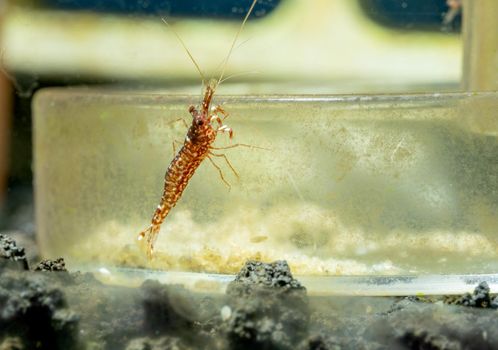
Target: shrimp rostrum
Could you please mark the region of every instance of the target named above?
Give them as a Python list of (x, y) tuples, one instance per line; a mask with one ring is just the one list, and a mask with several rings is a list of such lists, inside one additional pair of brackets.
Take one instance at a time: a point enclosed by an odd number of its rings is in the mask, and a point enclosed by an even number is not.
[[(233, 136), (233, 130), (222, 123), (228, 115), (221, 106), (212, 106), (212, 100), (217, 87), (222, 81), (226, 64), (236, 42), (237, 38), (255, 5), (258, 0), (254, 0), (242, 23), (241, 27), (236, 35), (228, 54), (224, 61), (224, 67), (218, 79), (212, 79), (207, 84), (202, 72), (183, 42), (179, 36), (175, 33), (199, 72), (203, 81), (204, 89), (201, 102), (198, 107), (190, 106), (188, 110), (192, 117), (192, 121), (182, 146), (179, 150), (167, 169), (165, 176), (163, 193), (160, 202), (153, 215), (150, 226), (139, 233), (138, 239), (146, 251), (147, 256), (151, 259), (154, 249), (154, 245), (163, 222), (171, 210), (177, 203), (194, 173), (204, 159), (208, 159), (217, 170), (223, 182), (230, 187), (218, 165), (213, 161), (212, 157), (222, 157), (234, 174), (238, 177), (237, 173), (225, 155), (216, 153), (215, 150), (223, 149), (212, 146), (219, 133), (228, 133), (230, 140)], [(243, 145), (244, 144), (233, 144), (223, 148), (230, 148)]]

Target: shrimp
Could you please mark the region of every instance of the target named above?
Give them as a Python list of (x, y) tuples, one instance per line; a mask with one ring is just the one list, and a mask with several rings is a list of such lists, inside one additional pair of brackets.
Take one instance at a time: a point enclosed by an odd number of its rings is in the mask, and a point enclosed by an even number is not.
[[(207, 158), (216, 168), (223, 182), (230, 187), (223, 175), (220, 168), (215, 164), (211, 157), (222, 157), (236, 176), (239, 176), (224, 154), (217, 154), (212, 150), (221, 149), (213, 146), (218, 133), (228, 132), (230, 140), (233, 136), (233, 130), (222, 123), (228, 116), (221, 106), (211, 106), (213, 97), (218, 86), (222, 82), (226, 66), (238, 37), (258, 0), (254, 0), (251, 5), (233, 41), (229, 51), (223, 63), (223, 68), (218, 79), (213, 79), (206, 83), (203, 73), (184, 43), (177, 33), (173, 31), (184, 48), (200, 74), (204, 87), (203, 97), (198, 109), (194, 106), (190, 106), (188, 110), (192, 117), (192, 121), (182, 146), (168, 167), (165, 175), (163, 192), (160, 202), (153, 215), (150, 226), (138, 234), (138, 241), (142, 242), (148, 258), (152, 258), (154, 250), (154, 245), (163, 222), (171, 210), (176, 204), (180, 198), (199, 165)], [(224, 148), (232, 148), (238, 146), (248, 146), (243, 144), (235, 144)], [(164, 24), (170, 25), (163, 19)]]

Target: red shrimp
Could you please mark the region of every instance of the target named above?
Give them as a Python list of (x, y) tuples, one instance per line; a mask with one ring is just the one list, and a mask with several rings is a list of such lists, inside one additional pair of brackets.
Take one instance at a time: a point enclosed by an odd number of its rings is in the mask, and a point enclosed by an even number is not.
[[(183, 42), (176, 32), (174, 32), (200, 74), (205, 86), (202, 100), (198, 109), (191, 105), (188, 110), (192, 117), (192, 121), (182, 146), (170, 164), (166, 172), (164, 182), (164, 188), (160, 203), (154, 213), (149, 227), (139, 233), (138, 240), (144, 243), (148, 258), (153, 257), (154, 245), (160, 230), (161, 225), (171, 210), (175, 206), (196, 170), (205, 158), (209, 159), (218, 171), (223, 182), (230, 187), (223, 175), (220, 168), (212, 161), (211, 156), (222, 157), (236, 176), (239, 176), (224, 154), (217, 154), (212, 151), (221, 148), (212, 147), (218, 132), (228, 132), (231, 140), (233, 136), (233, 130), (221, 122), (229, 115), (219, 106), (211, 106), (213, 96), (218, 86), (222, 81), (227, 62), (240, 33), (258, 0), (254, 0), (245, 17), (233, 41), (227, 56), (224, 61), (224, 65), (219, 80), (210, 80), (207, 84), (202, 72)], [(232, 148), (238, 146), (248, 146), (243, 144), (234, 144), (224, 148)], [(163, 19), (168, 26), (170, 25)], [(222, 114), (223, 118), (218, 115)]]

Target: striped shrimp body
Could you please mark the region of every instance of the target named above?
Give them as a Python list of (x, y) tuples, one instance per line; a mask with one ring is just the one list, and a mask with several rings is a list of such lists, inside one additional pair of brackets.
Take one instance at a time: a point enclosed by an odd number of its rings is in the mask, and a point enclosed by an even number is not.
[(205, 87), (204, 97), (198, 111), (194, 106), (189, 106), (189, 111), (192, 116), (192, 121), (182, 146), (170, 164), (165, 174), (164, 189), (160, 203), (154, 213), (149, 227), (139, 233), (138, 240), (144, 243), (147, 256), (151, 259), (153, 252), (154, 244), (160, 230), (161, 225), (170, 211), (176, 204), (194, 173), (204, 159), (208, 158), (219, 172), (223, 182), (229, 186), (223, 176), (219, 167), (211, 160), (210, 156), (223, 157), (236, 176), (238, 176), (225, 155), (215, 153), (211, 150), (215, 149), (212, 145), (216, 139), (218, 132), (228, 132), (231, 139), (233, 136), (233, 130), (227, 126), (222, 124), (222, 118), (218, 115), (221, 114), (224, 120), (227, 116), (226, 112), (219, 106), (211, 108), (211, 101), (217, 85), (217, 81), (213, 80)]
[[(222, 148), (212, 147), (218, 133), (228, 132), (230, 139), (234, 136), (232, 129), (222, 123), (228, 115), (220, 106), (211, 107), (212, 99), (216, 89), (223, 80), (225, 69), (238, 37), (258, 0), (253, 1), (234, 39), (223, 63), (223, 67), (219, 78), (211, 80), (205, 86), (202, 100), (198, 110), (193, 106), (189, 106), (189, 112), (192, 116), (192, 121), (182, 146), (168, 167), (165, 177), (163, 194), (160, 203), (155, 211), (149, 227), (139, 233), (138, 238), (148, 257), (151, 258), (154, 250), (154, 245), (160, 230), (161, 225), (171, 210), (176, 204), (194, 173), (204, 159), (208, 159), (217, 170), (223, 182), (230, 188), (229, 184), (225, 179), (221, 170), (213, 161), (211, 157), (222, 157), (237, 178), (239, 176), (225, 155), (213, 153), (213, 150), (231, 148), (238, 146), (249, 146), (242, 144), (235, 144)], [(206, 79), (199, 66), (178, 34), (171, 28), (197, 69), (204, 83)], [(163, 19), (164, 23), (169, 26), (168, 22)]]

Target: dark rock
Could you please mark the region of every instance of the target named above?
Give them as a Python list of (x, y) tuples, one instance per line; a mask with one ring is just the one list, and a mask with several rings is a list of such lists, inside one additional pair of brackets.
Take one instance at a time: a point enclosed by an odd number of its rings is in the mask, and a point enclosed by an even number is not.
[(311, 336), (300, 344), (299, 350), (340, 350), (341, 347), (336, 341), (333, 337), (326, 337), (322, 335), (317, 334)]
[(137, 338), (130, 341), (125, 350), (188, 350), (199, 349), (196, 347), (192, 347), (184, 344), (180, 338), (174, 337), (163, 336), (158, 338)]
[(492, 300), (490, 305), (492, 309), (498, 309), (498, 296), (497, 296), (492, 299), (494, 300)]
[(164, 336), (165, 337), (151, 338), (139, 338), (131, 340), (125, 350), (190, 350), (199, 349), (199, 347), (193, 347), (189, 345), (184, 343), (181, 338)]
[(241, 296), (244, 294), (250, 294), (252, 287), (262, 287), (275, 288), (281, 291), (293, 290), (297, 290), (305, 292), (305, 288), (292, 276), (290, 269), (286, 261), (277, 261), (270, 263), (265, 263), (257, 261), (248, 261), (237, 275), (234, 281), (230, 283), (227, 289), (227, 295), (237, 296)]
[(30, 273), (16, 274), (3, 273), (0, 282), (0, 339), (7, 337), (16, 337), (22, 340), (23, 347), (29, 349), (78, 349), (78, 317), (66, 307), (65, 297), (61, 290), (51, 286), (44, 278)]
[(460, 305), (472, 307), (483, 308), (498, 308), (496, 297), (493, 301), (490, 294), (490, 288), (486, 282), (481, 282), (475, 289), (472, 294), (468, 293), (463, 296), (455, 301), (455, 305)]
[(144, 344), (145, 348), (156, 349), (214, 349), (223, 348), (220, 343), (215, 334), (211, 334), (205, 330), (213, 327), (202, 324), (200, 320), (205, 319), (205, 323), (209, 322), (205, 314), (207, 311), (192, 294), (182, 286), (174, 285), (165, 285), (156, 281), (148, 280), (140, 286), (143, 306), (143, 329), (142, 334), (151, 337)]
[[(386, 339), (396, 339), (401, 348), (416, 349), (446, 350), (455, 349), (496, 349), (498, 342), (498, 332), (494, 331), (498, 320), (498, 315), (496, 311), (477, 308), (465, 308), (451, 305), (414, 302), (401, 310), (390, 314), (386, 319), (378, 319), (385, 329), (392, 329), (384, 335), (378, 330), (372, 334), (374, 340), (382, 342)], [(393, 344), (384, 344), (389, 348), (394, 348)]]
[(407, 345), (409, 349), (437, 350), (458, 350), (462, 349), (460, 342), (455, 340), (450, 340), (445, 336), (441, 334), (433, 334), (426, 330), (422, 330), (412, 330), (405, 332), (401, 340), (405, 344)]
[(219, 332), (222, 322), (222, 320), (230, 316), (231, 310), (227, 307), (223, 301), (219, 300), (215, 301), (213, 297), (203, 297), (197, 304), (198, 314), (199, 318), (195, 324), (197, 330), (200, 334), (208, 337)]
[(62, 271), (67, 272), (67, 270), (65, 266), (65, 263), (63, 258), (59, 258), (55, 260), (43, 260), (35, 267), (35, 271)]
[(35, 239), (35, 235), (23, 231), (15, 230), (7, 230), (0, 233), (9, 237), (15, 241), (18, 247), (23, 247), (25, 252), (26, 257), (30, 266), (40, 261), (39, 255), (39, 251), (38, 246)]
[(182, 287), (164, 285), (156, 281), (150, 280), (146, 280), (141, 287), (143, 296), (144, 318), (144, 330), (153, 334), (164, 333), (170, 333), (184, 330), (192, 329), (193, 325), (193, 321), (196, 317), (195, 303), (190, 299), (188, 291)]
[(280, 261), (268, 264), (249, 260), (242, 269), (234, 281), (229, 284), (227, 291), (230, 314), (225, 320), (225, 331), (227, 335), (230, 349), (293, 349), (307, 336), (309, 320), (309, 308), (305, 289), (298, 281), (294, 279), (286, 262)]
[(16, 242), (11, 238), (3, 234), (0, 234), (0, 268), (13, 268), (19, 270), (29, 270), (29, 265), (25, 253), (24, 248), (17, 246)]
[[(80, 340), (87, 343), (96, 344), (98, 349), (124, 349), (131, 339), (146, 335), (142, 328), (144, 317), (141, 292), (138, 288), (134, 288), (105, 284), (98, 281), (89, 273), (33, 273), (42, 276), (53, 281), (55, 285), (61, 286), (64, 290), (71, 308), (81, 316), (79, 324), (80, 328)], [(94, 349), (93, 345), (88, 345), (88, 349)]]

